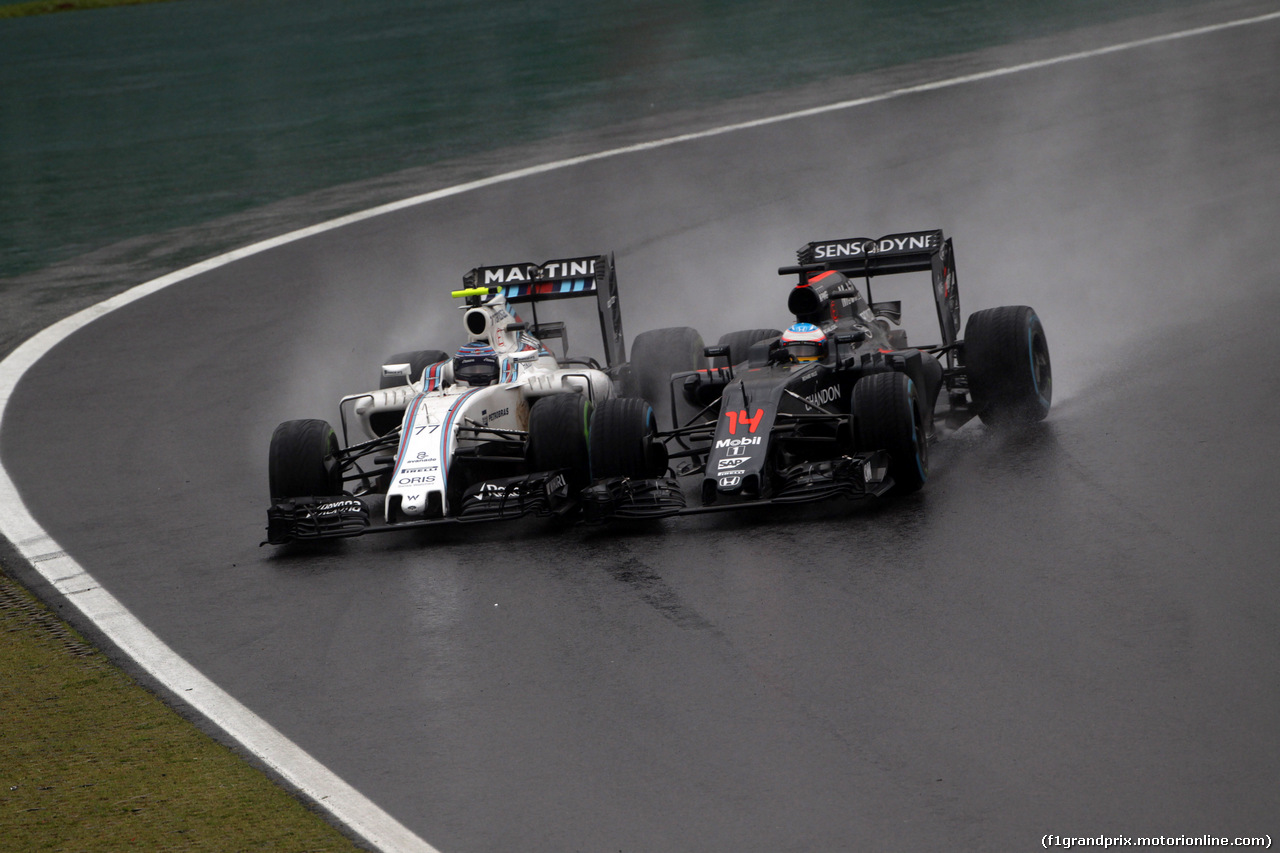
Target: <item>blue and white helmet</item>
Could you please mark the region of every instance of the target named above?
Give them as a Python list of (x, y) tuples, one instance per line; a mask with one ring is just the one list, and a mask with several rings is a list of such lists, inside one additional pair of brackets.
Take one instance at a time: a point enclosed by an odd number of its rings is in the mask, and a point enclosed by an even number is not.
[(499, 374), (499, 356), (492, 346), (484, 341), (473, 341), (462, 345), (455, 355), (453, 361), (453, 375), (456, 382), (473, 386), (487, 386), (497, 381)]
[(793, 324), (782, 335), (780, 340), (789, 361), (796, 362), (809, 362), (824, 359), (827, 353), (827, 336), (819, 327), (811, 323), (802, 322)]

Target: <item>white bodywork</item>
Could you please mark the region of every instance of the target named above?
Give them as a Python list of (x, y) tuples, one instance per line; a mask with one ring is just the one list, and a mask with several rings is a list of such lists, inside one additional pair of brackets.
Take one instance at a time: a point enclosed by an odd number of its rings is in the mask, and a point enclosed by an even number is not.
[[(469, 332), (471, 340), (487, 340), (500, 357), (499, 382), (481, 387), (453, 383), (452, 360), (427, 368), (416, 382), (347, 399), (355, 401), (354, 410), (370, 439), (379, 437), (370, 422), (373, 415), (394, 411), (403, 412), (401, 436), (383, 506), (387, 521), (394, 515), (420, 519), (434, 503), (446, 517), (458, 509), (448, 504), (449, 467), (458, 449), (494, 440), (499, 434), (478, 434), (461, 428), (506, 430), (522, 433), (528, 430), (530, 408), (538, 398), (554, 394), (579, 393), (596, 402), (617, 395), (607, 373), (591, 367), (563, 367), (535, 338), (521, 331), (508, 329), (517, 319), (508, 312), (500, 294), (483, 305), (469, 309), (468, 315), (485, 312), (484, 330)], [(398, 366), (386, 365), (387, 372), (394, 372)]]

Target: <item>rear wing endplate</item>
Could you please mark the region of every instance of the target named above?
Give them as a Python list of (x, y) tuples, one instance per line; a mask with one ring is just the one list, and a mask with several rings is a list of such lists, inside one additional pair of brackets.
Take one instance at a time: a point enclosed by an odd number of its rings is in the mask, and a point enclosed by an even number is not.
[(610, 254), (549, 260), (540, 264), (530, 263), (478, 267), (463, 275), (466, 288), (500, 286), (508, 304), (531, 303), (534, 322), (537, 325), (537, 303), (550, 300), (596, 296), (606, 359), (610, 368), (624, 364), (626, 360), (614, 256)]
[(953, 345), (959, 336), (960, 316), (958, 289), (952, 240), (944, 237), (942, 230), (928, 230), (887, 235), (877, 239), (855, 237), (846, 239), (817, 241), (806, 244), (797, 251), (798, 265), (778, 268), (779, 275), (800, 274), (801, 284), (807, 283), (812, 272), (833, 270), (850, 277), (870, 278), (884, 275), (913, 272), (931, 272), (938, 317), (944, 346)]

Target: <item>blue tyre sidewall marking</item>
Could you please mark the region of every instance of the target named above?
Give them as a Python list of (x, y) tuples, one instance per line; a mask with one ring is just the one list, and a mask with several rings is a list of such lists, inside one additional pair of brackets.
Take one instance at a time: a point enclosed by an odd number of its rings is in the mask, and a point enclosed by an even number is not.
[(921, 451), (921, 438), (917, 426), (917, 420), (915, 416), (915, 409), (912, 405), (912, 394), (914, 390), (914, 382), (907, 376), (907, 407), (912, 429), (912, 441), (916, 466), (922, 481), (927, 480), (927, 473), (924, 467)]
[(1042, 326), (1038, 317), (1033, 311), (1027, 326), (1028, 342), (1028, 353), (1030, 373), (1035, 394), (1041, 406), (1047, 410), (1050, 404), (1041, 392), (1038, 374), (1036, 368), (1034, 342), (1036, 329)]

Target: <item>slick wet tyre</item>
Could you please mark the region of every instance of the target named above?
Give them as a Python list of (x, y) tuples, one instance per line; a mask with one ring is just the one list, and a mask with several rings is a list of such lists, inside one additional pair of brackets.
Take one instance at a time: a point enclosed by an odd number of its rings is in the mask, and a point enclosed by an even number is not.
[[(636, 337), (632, 344), (630, 361), (635, 391), (653, 407), (660, 428), (669, 429), (673, 424), (671, 377), (674, 373), (701, 369), (706, 367), (703, 338), (695, 329), (688, 327), (672, 327), (643, 332)], [(691, 417), (693, 412), (681, 395), (677, 395), (675, 418)]]
[(569, 487), (575, 493), (588, 486), (591, 475), (589, 448), (589, 437), (592, 418), (592, 405), (587, 396), (575, 393), (566, 393), (541, 398), (536, 401), (530, 411), (526, 457), (530, 472), (540, 472), (564, 469)]
[(342, 472), (337, 460), (338, 444), (335, 432), (327, 421), (316, 419), (288, 420), (277, 427), (271, 438), (269, 454), (269, 482), (270, 494), (273, 501), (290, 498), (320, 496), (337, 496), (343, 494)]
[(1034, 310), (1026, 306), (1003, 306), (974, 312), (966, 323), (964, 341), (964, 362), (973, 403), (982, 422), (989, 425), (1015, 425), (1037, 422), (1044, 419), (1049, 411), (1052, 395), (1052, 374), (1047, 340), (1041, 323)]
[(854, 385), (852, 406), (855, 443), (859, 451), (887, 450), (889, 457), (889, 472), (895, 483), (893, 491), (898, 494), (918, 491), (928, 478), (928, 446), (918, 386), (905, 374), (896, 371), (866, 375)]
[(592, 480), (620, 477), (643, 479), (660, 477), (667, 467), (667, 454), (664, 446), (656, 437), (656, 419), (652, 408), (646, 400), (635, 398), (614, 398), (604, 400), (597, 406), (592, 417), (589, 442)]
[[(407, 363), (411, 365), (410, 381), (415, 382), (420, 380), (425, 369), (432, 365), (449, 359), (450, 355), (442, 351), (434, 350), (417, 351), (397, 353), (388, 357), (382, 364), (400, 364)], [(399, 376), (380, 376), (379, 390), (384, 390), (401, 386), (406, 384), (403, 378)]]

